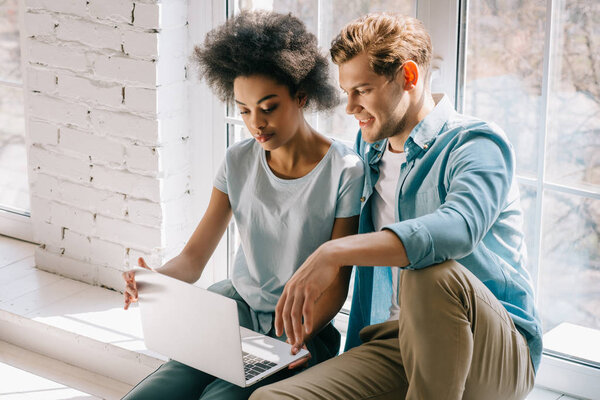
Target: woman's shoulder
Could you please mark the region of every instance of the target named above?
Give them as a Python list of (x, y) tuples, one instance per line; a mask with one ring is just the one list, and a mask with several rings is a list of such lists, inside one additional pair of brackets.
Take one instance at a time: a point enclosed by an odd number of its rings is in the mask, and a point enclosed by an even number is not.
[(339, 141), (333, 140), (331, 144), (332, 162), (338, 165), (343, 169), (347, 169), (363, 171), (363, 160), (355, 151), (345, 144)]
[(257, 155), (263, 148), (258, 144), (254, 138), (249, 138), (240, 141), (233, 144), (228, 147), (226, 152), (226, 156), (229, 160), (233, 160), (237, 161), (248, 158), (251, 159), (256, 159)]

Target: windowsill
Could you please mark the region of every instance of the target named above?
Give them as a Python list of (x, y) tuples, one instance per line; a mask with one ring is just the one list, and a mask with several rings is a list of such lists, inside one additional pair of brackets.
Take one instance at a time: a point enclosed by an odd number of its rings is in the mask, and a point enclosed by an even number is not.
[(33, 253), (36, 245), (18, 241), (0, 236), (0, 340), (63, 362), (94, 372), (130, 386), (136, 383), (164, 362), (164, 357), (147, 349), (144, 343), (138, 309), (132, 306), (128, 311), (123, 310), (123, 294), (103, 288), (93, 286), (39, 270), (34, 265)]
[(144, 347), (138, 309), (134, 306), (127, 311), (122, 309), (123, 296), (119, 293), (66, 278), (39, 270), (33, 264), (33, 258), (29, 257), (0, 270), (0, 281), (12, 280), (11, 287), (0, 294), (0, 310), (25, 318), (108, 344), (160, 358)]
[(33, 239), (32, 224), (29, 216), (20, 212), (0, 209), (0, 226), (2, 226), (3, 233), (19, 239), (31, 242)]

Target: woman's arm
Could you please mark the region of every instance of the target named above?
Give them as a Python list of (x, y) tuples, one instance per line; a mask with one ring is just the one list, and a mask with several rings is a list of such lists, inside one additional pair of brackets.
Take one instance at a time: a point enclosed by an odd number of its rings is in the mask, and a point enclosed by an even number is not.
[(157, 269), (158, 272), (189, 283), (196, 282), (200, 277), (206, 264), (217, 246), (230, 221), (232, 213), (231, 207), (229, 202), (228, 195), (213, 187), (211, 196), (208, 207), (197, 227), (181, 253)]
[[(348, 266), (340, 269), (332, 284), (323, 292), (322, 296), (318, 298), (314, 305), (313, 328), (308, 332), (300, 325), (294, 325), (291, 321), (299, 321), (300, 318), (296, 319), (291, 315), (293, 310), (276, 309), (276, 313), (280, 314), (283, 318), (283, 326), (276, 324), (277, 335), (281, 335), (283, 328), (291, 342), (298, 349), (304, 343), (313, 337), (328, 323), (332, 320), (342, 307), (347, 297), (349, 282), (352, 270), (352, 266)], [(347, 218), (337, 218), (334, 223), (331, 238), (332, 240), (357, 233), (359, 217), (355, 216)], [(284, 305), (281, 301), (277, 305)]]
[[(192, 284), (199, 279), (205, 266), (219, 242), (231, 218), (232, 212), (228, 197), (228, 195), (213, 187), (208, 207), (203, 217), (186, 245), (179, 255), (170, 260), (161, 267), (156, 269), (158, 272)], [(125, 310), (129, 307), (130, 303), (136, 302), (138, 296), (134, 270), (123, 272), (123, 277), (126, 281), (125, 296)], [(149, 268), (141, 257), (138, 261), (139, 266)]]

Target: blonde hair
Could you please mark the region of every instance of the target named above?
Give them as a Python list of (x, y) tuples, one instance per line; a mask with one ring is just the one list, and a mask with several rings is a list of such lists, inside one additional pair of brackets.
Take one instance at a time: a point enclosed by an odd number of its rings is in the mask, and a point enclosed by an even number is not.
[(363, 16), (347, 24), (333, 41), (330, 52), (333, 62), (337, 65), (343, 64), (362, 52), (367, 54), (370, 66), (375, 73), (393, 78), (401, 65), (411, 59), (421, 68), (425, 70), (425, 76), (429, 75), (432, 52), (431, 39), (423, 24), (417, 19), (399, 14), (383, 13), (375, 13)]

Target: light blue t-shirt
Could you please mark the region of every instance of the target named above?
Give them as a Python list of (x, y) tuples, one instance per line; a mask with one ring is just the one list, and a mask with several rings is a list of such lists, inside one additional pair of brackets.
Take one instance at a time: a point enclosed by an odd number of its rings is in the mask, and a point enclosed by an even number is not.
[(265, 150), (253, 139), (248, 139), (229, 147), (226, 153), (225, 159), (214, 180), (214, 187), (228, 195), (241, 240), (241, 245), (237, 252), (231, 276), (234, 287), (251, 308), (257, 312), (261, 331), (268, 331), (272, 322), (272, 314), (285, 284), (311, 253), (330, 238), (335, 219), (355, 216), (360, 213), (360, 199), (363, 188), (364, 172), (363, 162), (355, 152), (341, 143), (334, 141), (326, 154), (313, 170), (303, 177), (295, 179), (281, 179), (272, 172), (267, 163)]

